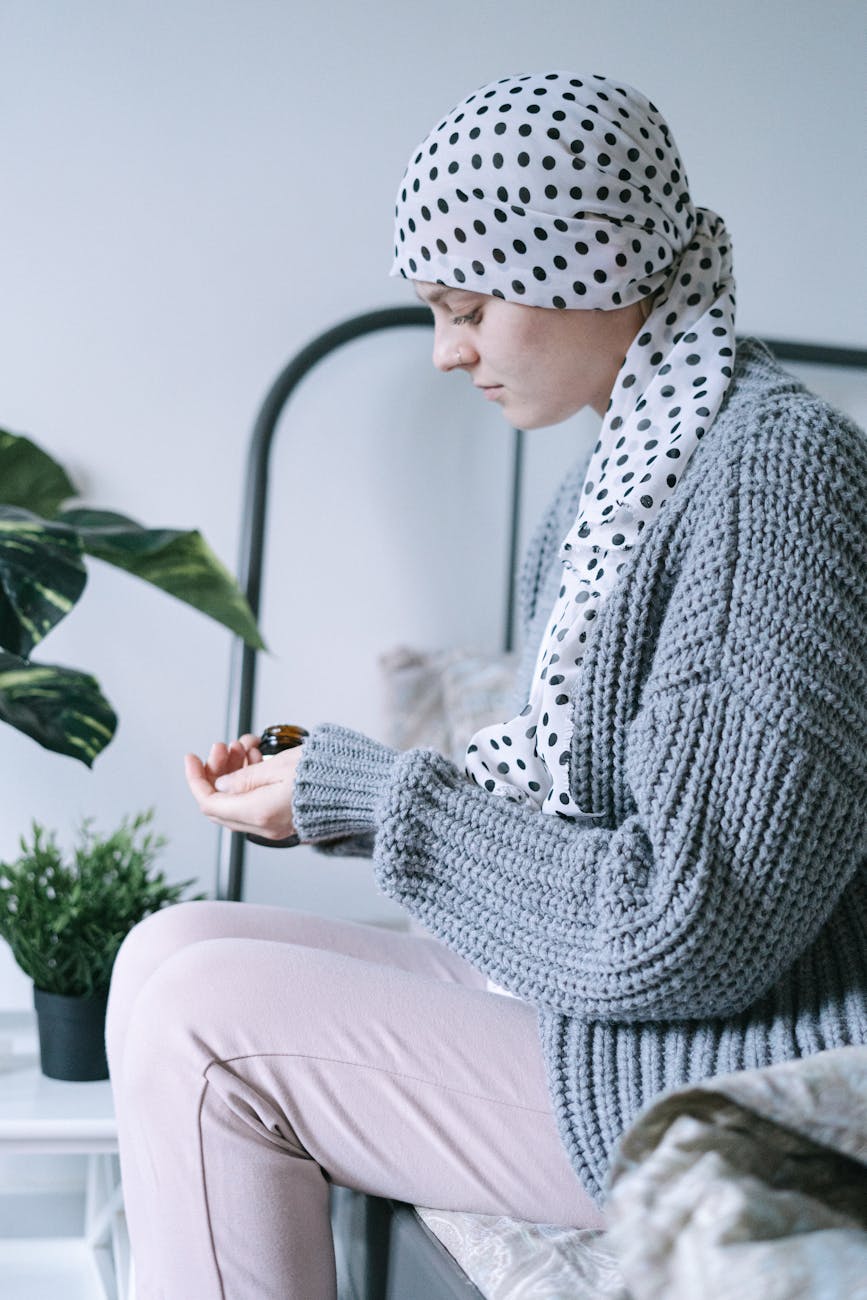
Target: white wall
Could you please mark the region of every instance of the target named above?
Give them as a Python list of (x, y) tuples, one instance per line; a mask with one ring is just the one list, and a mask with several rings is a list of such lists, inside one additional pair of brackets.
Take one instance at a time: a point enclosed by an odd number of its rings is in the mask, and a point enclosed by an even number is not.
[[(37, 437), (75, 471), (89, 500), (157, 524), (200, 526), (222, 557), (234, 564), (245, 440), (255, 409), (277, 368), (309, 337), (349, 313), (406, 300), (407, 287), (388, 280), (393, 194), (410, 150), (448, 106), (485, 79), (549, 67), (610, 72), (645, 89), (668, 117), (687, 163), (695, 199), (724, 213), (734, 238), (742, 331), (859, 344), (863, 325), (863, 178), (858, 97), (862, 74), (860, 5), (842, 0), (712, 4), (632, 0), (413, 4), (400, 0), (315, 6), (280, 0), (154, 0), (138, 3), (5, 0), (0, 10), (0, 425)], [(259, 721), (334, 718), (377, 730), (375, 653), (399, 640), (496, 645), (500, 599), (466, 561), (481, 550), (502, 556), (506, 442), (494, 411), (477, 411), (464, 387), (429, 374), (423, 338), (413, 336), (385, 349), (359, 343), (300, 394), (280, 445), (280, 535), (272, 544), (264, 631), (275, 653), (264, 669)], [(0, 858), (10, 856), (32, 816), (59, 828), (64, 838), (84, 814), (108, 828), (124, 812), (153, 804), (172, 843), (165, 862), (172, 876), (212, 877), (215, 834), (190, 803), (181, 779), (180, 755), (223, 735), (229, 641), (220, 628), (136, 582), (94, 564), (83, 603), (43, 647), (42, 657), (96, 671), (121, 716), (119, 736), (91, 773), (0, 727)], [(251, 860), (251, 894), (357, 917), (395, 918), (395, 909), (375, 894), (364, 862), (334, 863), (262, 851)], [(589, 427), (536, 435), (537, 497)], [(26, 1003), (27, 982), (0, 959), (0, 1007)], [(483, 503), (466, 523), (463, 506), (475, 498)]]

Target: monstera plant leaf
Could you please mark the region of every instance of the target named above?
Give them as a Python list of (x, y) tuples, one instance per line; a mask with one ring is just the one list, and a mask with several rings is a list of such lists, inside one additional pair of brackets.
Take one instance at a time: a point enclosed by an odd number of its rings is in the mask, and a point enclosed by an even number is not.
[(117, 719), (92, 676), (59, 666), (30, 663), (30, 653), (79, 600), (86, 585), (85, 555), (96, 557), (135, 575), (206, 614), (257, 648), (264, 646), (251, 610), (237, 583), (197, 530), (150, 529), (118, 513), (64, 505), (77, 491), (63, 467), (28, 438), (0, 429), (0, 718), (49, 749), (79, 758), (89, 765), (114, 735)]
[(93, 676), (57, 665), (35, 664), (0, 650), (0, 719), (35, 739), (45, 748), (80, 759), (90, 768), (95, 758), (111, 740), (117, 726), (117, 718)]
[(250, 644), (262, 649), (263, 644), (250, 609), (235, 580), (217, 558), (199, 532), (146, 528), (121, 514), (86, 508), (70, 508), (58, 513), (58, 521), (74, 530), (87, 553), (135, 575), (191, 605), (225, 625)]
[(8, 505), (20, 507), (50, 520), (62, 503), (77, 495), (77, 490), (62, 466), (29, 439), (0, 429), (0, 466), (2, 470), (0, 481), (0, 501)]
[(83, 547), (78, 535), (68, 526), (41, 519), (28, 511), (14, 506), (0, 505), (0, 647), (24, 658), (28, 657), (34, 646), (69, 612), (81, 595), (86, 582), (86, 572), (82, 557)]

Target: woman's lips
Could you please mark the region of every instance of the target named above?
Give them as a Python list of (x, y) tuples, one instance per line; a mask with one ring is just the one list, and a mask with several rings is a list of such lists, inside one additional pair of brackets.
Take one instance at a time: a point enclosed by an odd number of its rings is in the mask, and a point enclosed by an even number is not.
[(477, 386), (487, 400), (496, 400), (502, 392), (503, 385), (493, 385), (489, 386), (481, 385), (477, 385)]

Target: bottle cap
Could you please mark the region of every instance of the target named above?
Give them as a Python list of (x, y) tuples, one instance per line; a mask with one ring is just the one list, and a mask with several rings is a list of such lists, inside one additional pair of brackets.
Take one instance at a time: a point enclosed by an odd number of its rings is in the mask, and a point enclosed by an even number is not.
[(260, 738), (259, 747), (263, 757), (271, 757), (285, 750), (299, 746), (309, 734), (305, 728), (292, 724), (279, 724), (266, 727)]

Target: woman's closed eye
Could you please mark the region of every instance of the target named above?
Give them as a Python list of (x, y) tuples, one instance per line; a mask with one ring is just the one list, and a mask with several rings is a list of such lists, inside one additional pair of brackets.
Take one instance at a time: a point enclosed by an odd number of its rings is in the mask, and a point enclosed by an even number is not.
[(477, 324), (480, 318), (481, 311), (480, 308), (476, 308), (464, 315), (456, 316), (452, 318), (452, 325)]

